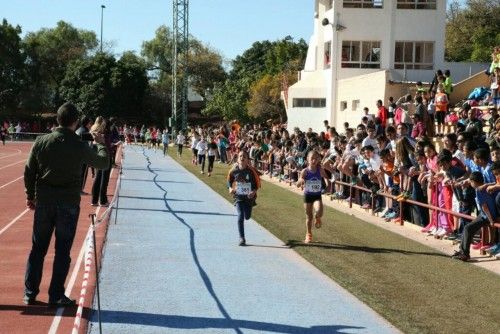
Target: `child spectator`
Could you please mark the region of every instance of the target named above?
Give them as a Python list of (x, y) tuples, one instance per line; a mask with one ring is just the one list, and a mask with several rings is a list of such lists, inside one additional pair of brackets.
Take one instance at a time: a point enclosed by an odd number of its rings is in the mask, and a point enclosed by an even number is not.
[[(495, 176), (496, 180), (496, 185), (491, 185), (486, 188), (487, 192), (492, 195), (496, 194), (495, 198), (495, 202), (497, 213), (500, 212), (500, 162), (499, 161), (493, 163), (492, 167), (492, 171)], [(500, 257), (500, 234), (497, 228), (496, 239), (496, 243), (491, 247), (485, 250), (487, 253), (493, 256)], [(497, 222), (498, 224), (498, 219)]]
[(497, 217), (497, 212), (494, 197), (484, 189), (485, 181), (481, 172), (472, 172), (469, 178), (470, 185), (476, 190), (476, 201), (479, 211), (479, 216), (470, 223), (465, 226), (460, 246), (460, 250), (454, 253), (452, 257), (459, 260), (464, 261), (470, 260), (470, 248), (474, 234), (483, 227), (494, 224)]
[(436, 112), (435, 116), (437, 121), (437, 136), (443, 136), (444, 125), (446, 113), (448, 110), (448, 99), (446, 94), (442, 85), (438, 85), (437, 92), (435, 98), (435, 104)]
[(424, 125), (421, 115), (417, 113), (413, 115), (413, 119), (414, 123), (411, 135), (411, 137), (416, 138), (422, 138), (426, 136), (426, 126)]
[(450, 70), (445, 70), (444, 75), (445, 80), (444, 81), (444, 90), (448, 98), (449, 101), (450, 97), (450, 96), (453, 91), (453, 87)]
[(381, 121), (381, 125), (385, 130), (386, 124), (387, 126), (388, 115), (388, 111), (386, 107), (384, 106), (382, 100), (378, 100), (376, 105), (377, 105), (378, 112), (377, 116), (380, 120)]
[[(366, 128), (368, 135), (362, 142), (362, 147), (371, 146), (375, 149), (377, 147), (376, 132), (375, 128), (371, 126), (370, 126)], [(375, 151), (378, 152), (378, 150)]]
[(410, 182), (410, 178), (408, 175), (410, 168), (414, 166), (413, 158), (414, 160), (414, 148), (411, 144), (407, 137), (403, 137), (398, 139), (396, 143), (395, 162), (395, 174), (399, 176), (400, 180), (401, 193), (396, 200), (400, 201), (409, 198), (411, 195)]
[[(453, 185), (454, 185), (453, 181), (461, 177), (465, 174), (465, 169), (452, 165), (452, 155), (450, 151), (443, 149), (438, 156), (438, 164), (440, 171), (435, 175), (438, 200), (438, 207), (448, 210), (452, 210)], [(441, 238), (453, 231), (455, 226), (452, 215), (438, 211), (436, 212), (437, 218), (437, 229), (434, 235), (437, 238)]]
[[(399, 182), (400, 178), (395, 173), (394, 158), (391, 153), (390, 149), (382, 149), (380, 153), (380, 157), (382, 161), (382, 165), (381, 169), (384, 175), (381, 178), (381, 189), (386, 193), (393, 195), (399, 194)], [(381, 218), (392, 219), (399, 215), (399, 205), (390, 198), (386, 198), (386, 209)]]
[[(362, 170), (362, 174), (361, 178), (364, 185), (372, 191), (372, 196), (376, 196), (375, 199), (375, 208), (372, 208), (374, 213), (383, 211), (383, 197), (376, 194), (380, 188), (380, 178), (382, 177), (381, 168), (382, 162), (379, 155), (375, 151), (375, 147), (369, 145), (362, 148), (362, 153), (365, 158), (365, 164), (366, 164)], [(368, 208), (372, 206), (367, 203), (364, 206), (364, 208)]]
[[(429, 205), (438, 206), (438, 198), (437, 185), (435, 177), (436, 173), (439, 171), (439, 167), (437, 161), (438, 156), (434, 146), (432, 143), (426, 143), (424, 147), (424, 151), (426, 158), (426, 166), (427, 172), (420, 175), (420, 183), (427, 182), (427, 199)], [(438, 220), (437, 212), (433, 210), (429, 209), (430, 221), (428, 225), (424, 228), (423, 232), (428, 232), (432, 235), (437, 232), (438, 228)]]

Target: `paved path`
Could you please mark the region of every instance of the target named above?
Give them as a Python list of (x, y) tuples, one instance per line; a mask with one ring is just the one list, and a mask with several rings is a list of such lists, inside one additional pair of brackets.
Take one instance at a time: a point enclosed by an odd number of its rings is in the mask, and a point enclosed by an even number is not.
[[(101, 275), (101, 319), (104, 333), (371, 333), (397, 333), (398, 331), (377, 314), (336, 284), (262, 227), (251, 220), (246, 226), (248, 247), (237, 247), (238, 237), (234, 207), (224, 199), (170, 158), (163, 158), (160, 153), (129, 146), (126, 151), (119, 203), (118, 224), (110, 226)], [(98, 333), (95, 313), (91, 325), (91, 333)]]

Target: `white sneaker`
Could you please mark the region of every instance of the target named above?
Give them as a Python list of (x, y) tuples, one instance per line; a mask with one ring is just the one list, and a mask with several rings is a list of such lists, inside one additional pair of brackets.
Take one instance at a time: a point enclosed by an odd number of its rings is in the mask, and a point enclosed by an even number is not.
[(433, 235), (438, 231), (437, 227), (433, 227), (429, 230), (428, 235)]
[(443, 228), (439, 228), (435, 234), (436, 237), (443, 237), (447, 234), (447, 230)]

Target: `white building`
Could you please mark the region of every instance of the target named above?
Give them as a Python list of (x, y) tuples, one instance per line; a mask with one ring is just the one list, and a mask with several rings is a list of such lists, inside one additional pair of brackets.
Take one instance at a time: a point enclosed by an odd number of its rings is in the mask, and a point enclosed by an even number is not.
[(464, 79), (484, 69), (484, 64), (444, 63), (444, 50), (446, 7), (446, 0), (315, 0), (314, 31), (310, 41), (304, 70), (299, 73), (299, 81), (288, 88), (287, 101), (288, 128), (298, 127), (304, 129), (311, 127), (316, 131), (323, 131), (323, 121), (328, 120), (331, 125), (342, 129), (342, 124), (347, 121), (353, 126), (359, 124), (364, 106), (368, 107), (371, 113), (376, 113), (376, 101), (380, 99), (386, 104), (388, 97), (392, 95), (396, 99), (408, 90), (408, 86), (395, 83), (421, 81), (430, 83), (437, 69), (450, 69), (454, 82)]

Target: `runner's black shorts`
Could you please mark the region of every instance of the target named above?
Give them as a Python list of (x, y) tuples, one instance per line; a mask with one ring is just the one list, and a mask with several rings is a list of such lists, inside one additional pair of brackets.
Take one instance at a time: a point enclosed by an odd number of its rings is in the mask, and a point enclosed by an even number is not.
[(309, 203), (307, 204), (313, 203), (317, 201), (321, 201), (322, 199), (322, 195), (320, 194), (304, 194), (304, 203)]

